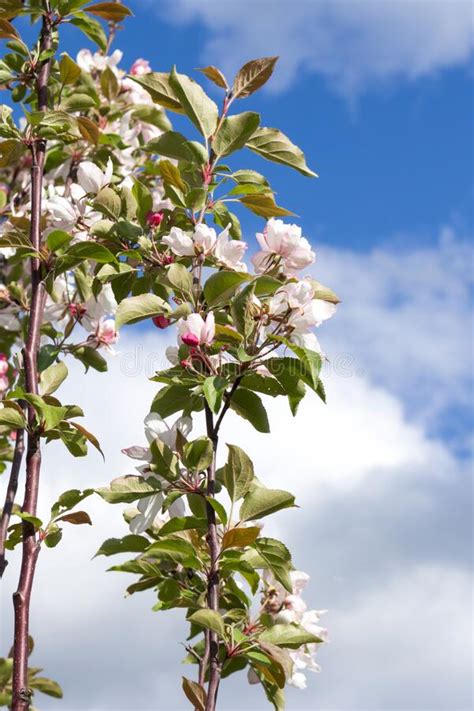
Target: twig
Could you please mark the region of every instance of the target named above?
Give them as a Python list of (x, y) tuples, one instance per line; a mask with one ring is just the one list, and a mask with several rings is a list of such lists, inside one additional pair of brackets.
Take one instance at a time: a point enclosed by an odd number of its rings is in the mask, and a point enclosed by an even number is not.
[(16, 438), (14, 452), (8, 484), (0, 521), (0, 578), (1, 578), (8, 564), (5, 554), (5, 543), (12, 510), (16, 495), (18, 486), (19, 475), (24, 451), (24, 430), (19, 428), (16, 432)]

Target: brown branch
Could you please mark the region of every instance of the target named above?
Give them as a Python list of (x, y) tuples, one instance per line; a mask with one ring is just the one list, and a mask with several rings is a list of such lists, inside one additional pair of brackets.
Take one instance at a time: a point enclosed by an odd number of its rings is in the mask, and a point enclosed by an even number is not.
[[(206, 500), (206, 512), (208, 525), (207, 538), (211, 557), (208, 579), (207, 600), (209, 609), (219, 612), (219, 580), (218, 561), (220, 550), (217, 532), (216, 514), (214, 509)], [(209, 681), (205, 711), (215, 711), (217, 694), (220, 681), (221, 670), (218, 657), (219, 647), (218, 635), (211, 629), (208, 633), (209, 641)], [(216, 472), (216, 457), (218, 442), (218, 438), (213, 419), (213, 415), (207, 403), (205, 403), (206, 426), (207, 434), (213, 443), (213, 458), (207, 472), (207, 496), (211, 497), (215, 496)]]
[(0, 522), (0, 578), (1, 578), (8, 564), (5, 553), (5, 543), (12, 510), (16, 495), (18, 486), (19, 475), (24, 451), (24, 430), (19, 428), (16, 432), (16, 438), (14, 451), (4, 505), (2, 511)]
[[(14, 614), (13, 682), (12, 711), (29, 711), (31, 699), (31, 692), (28, 688), (28, 642), (31, 594), (40, 546), (34, 527), (31, 523), (23, 521), (23, 545), (20, 575), (17, 591), (13, 594)], [(31, 304), (26, 343), (23, 352), (26, 392), (34, 394), (38, 394), (38, 368), (37, 363), (41, 328), (43, 320), (46, 295), (39, 256), (32, 256), (31, 261)], [(41, 452), (39, 432), (35, 426), (35, 409), (29, 404), (28, 409), (29, 428), (27, 442), (25, 495), (22, 510), (32, 515), (36, 515), (41, 466)], [(32, 143), (30, 240), (34, 251), (38, 254), (41, 247), (41, 218), (43, 177), (46, 146), (45, 140), (33, 139)], [(37, 80), (38, 111), (45, 111), (48, 107), (48, 84), (51, 65), (51, 57), (41, 63)], [(40, 52), (52, 49), (52, 18), (48, 0), (43, 0), (44, 11), (40, 38)]]

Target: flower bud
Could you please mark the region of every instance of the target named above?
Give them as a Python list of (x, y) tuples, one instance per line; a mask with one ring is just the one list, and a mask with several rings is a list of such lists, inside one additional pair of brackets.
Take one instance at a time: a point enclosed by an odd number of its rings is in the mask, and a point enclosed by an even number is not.
[(199, 338), (194, 334), (190, 332), (188, 332), (181, 337), (182, 341), (185, 345), (192, 346), (194, 347), (199, 345)]
[(163, 315), (159, 315), (154, 317), (153, 317), (152, 321), (155, 326), (160, 329), (164, 329), (168, 327), (170, 324), (170, 320), (166, 317)]
[(146, 217), (147, 223), (150, 227), (155, 228), (159, 227), (164, 218), (164, 213), (161, 211), (157, 212), (149, 211)]

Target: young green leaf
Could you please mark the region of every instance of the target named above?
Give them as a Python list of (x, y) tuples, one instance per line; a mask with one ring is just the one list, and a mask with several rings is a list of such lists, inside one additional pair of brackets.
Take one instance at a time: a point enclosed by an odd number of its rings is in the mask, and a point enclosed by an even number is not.
[(259, 396), (249, 390), (239, 387), (233, 395), (231, 401), (231, 408), (239, 415), (250, 422), (257, 431), (264, 433), (270, 432), (270, 430), (267, 413)]
[(247, 147), (264, 158), (268, 160), (292, 167), (304, 175), (311, 177), (319, 177), (307, 166), (304, 154), (299, 147), (292, 143), (287, 136), (277, 129), (260, 127), (247, 142)]
[(224, 119), (215, 137), (213, 144), (213, 150), (219, 156), (224, 156), (234, 152), (245, 147), (248, 140), (255, 132), (259, 126), (260, 118), (259, 114), (252, 112), (245, 112)]
[(282, 509), (294, 506), (295, 498), (291, 493), (283, 490), (274, 489), (270, 489), (260, 486), (255, 486), (247, 493), (241, 506), (239, 515), (241, 520), (245, 521), (262, 518)]
[(174, 66), (169, 78), (169, 82), (186, 114), (206, 139), (213, 134), (217, 126), (218, 114), (217, 106), (204, 91), (200, 85), (185, 75), (177, 73)]
[(231, 444), (227, 444), (228, 450), (228, 459), (223, 471), (224, 482), (232, 502), (235, 502), (246, 495), (254, 478), (254, 471), (253, 464), (249, 457), (240, 447)]
[(135, 323), (144, 319), (153, 317), (162, 314), (169, 314), (171, 310), (168, 304), (160, 297), (153, 294), (143, 294), (123, 300), (119, 305), (116, 314), (116, 327), (119, 328), (123, 325), (129, 323)]
[(188, 619), (193, 622), (194, 622), (202, 627), (209, 629), (215, 632), (221, 637), (225, 637), (225, 628), (223, 619), (219, 612), (207, 608), (203, 608), (190, 615)]

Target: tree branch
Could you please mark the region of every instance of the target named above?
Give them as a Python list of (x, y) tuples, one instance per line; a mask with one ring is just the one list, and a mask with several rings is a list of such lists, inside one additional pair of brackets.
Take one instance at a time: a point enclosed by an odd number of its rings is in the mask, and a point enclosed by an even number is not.
[[(26, 711), (30, 708), (31, 692), (28, 688), (28, 642), (31, 593), (40, 546), (33, 524), (25, 521), (23, 525), (23, 545), (20, 575), (17, 591), (13, 595), (15, 625), (14, 630), (13, 661), (13, 690), (12, 711)], [(46, 294), (42, 276), (41, 263), (38, 255), (31, 258), (31, 304), (26, 343), (23, 352), (26, 392), (34, 394), (38, 394), (38, 368), (37, 363), (41, 328), (43, 320)], [(29, 430), (27, 441), (25, 495), (22, 510), (36, 516), (41, 464), (41, 451), (39, 434), (35, 426), (35, 409), (29, 404), (28, 411)], [(30, 238), (33, 249), (38, 253), (41, 247), (41, 230), (42, 194), (46, 141), (33, 139), (32, 145)], [(48, 109), (48, 84), (52, 58), (47, 58), (41, 63), (36, 86), (39, 112)], [(44, 0), (40, 44), (41, 53), (52, 48), (52, 18), (48, 0)]]
[(1, 578), (8, 564), (5, 554), (5, 543), (12, 510), (16, 495), (18, 486), (19, 474), (24, 452), (24, 430), (20, 429), (16, 431), (16, 438), (14, 452), (8, 484), (0, 521), (0, 578)]
[[(206, 500), (206, 512), (208, 525), (207, 540), (209, 546), (211, 561), (208, 577), (207, 599), (209, 608), (217, 612), (219, 608), (219, 580), (218, 561), (220, 549), (217, 533), (216, 513), (213, 507)], [(217, 694), (221, 671), (218, 657), (219, 647), (218, 635), (212, 631), (208, 631), (209, 647), (209, 681), (205, 711), (215, 711)], [(211, 440), (213, 445), (213, 458), (207, 472), (207, 495), (211, 497), (215, 496), (216, 470), (216, 458), (218, 442), (218, 438), (213, 419), (213, 415), (207, 403), (205, 403), (206, 427), (208, 436)]]

